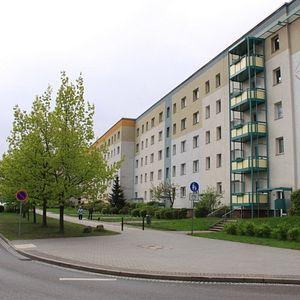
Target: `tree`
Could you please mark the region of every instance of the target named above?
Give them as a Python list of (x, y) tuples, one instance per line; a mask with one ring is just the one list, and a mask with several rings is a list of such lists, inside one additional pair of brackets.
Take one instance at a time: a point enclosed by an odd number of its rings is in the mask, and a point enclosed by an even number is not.
[(109, 168), (103, 156), (104, 150), (95, 147), (91, 147), (94, 136), (93, 127), (94, 106), (85, 102), (83, 80), (81, 76), (76, 80), (76, 85), (70, 83), (68, 78), (63, 71), (61, 78), (61, 84), (56, 98), (54, 110), (51, 110), (51, 87), (46, 91), (42, 97), (37, 97), (33, 104), (31, 113), (22, 112), (19, 107), (15, 107), (15, 116), (12, 133), (9, 139), (9, 150), (0, 163), (0, 193), (15, 201), (12, 196), (18, 189), (23, 188), (27, 190), (32, 202), (43, 206), (43, 224), (46, 225), (46, 209), (48, 204), (58, 204), (60, 208), (60, 219), (59, 226), (60, 232), (64, 232), (64, 207), (71, 197), (77, 197), (88, 196), (96, 191), (104, 190), (115, 173), (119, 166), (119, 162)]
[(300, 189), (298, 189), (291, 193), (291, 204), (290, 213), (291, 215), (300, 216)]
[(200, 213), (201, 217), (202, 216), (206, 215), (212, 212), (219, 207), (221, 203), (221, 199), (223, 198), (223, 193), (224, 192), (220, 193), (213, 187), (209, 186), (204, 190), (202, 191), (199, 197), (199, 201), (197, 205), (197, 209)]
[(157, 186), (152, 186), (151, 191), (154, 199), (158, 201), (162, 201), (161, 200), (170, 202), (167, 205), (171, 207), (172, 208), (173, 207), (176, 196), (177, 188), (178, 190), (178, 185), (177, 185), (173, 183), (166, 182), (162, 182)]
[(109, 197), (109, 201), (112, 207), (116, 207), (118, 210), (122, 209), (125, 205), (125, 200), (124, 196), (123, 191), (119, 183), (119, 177), (117, 176), (116, 175), (113, 183), (112, 192)]

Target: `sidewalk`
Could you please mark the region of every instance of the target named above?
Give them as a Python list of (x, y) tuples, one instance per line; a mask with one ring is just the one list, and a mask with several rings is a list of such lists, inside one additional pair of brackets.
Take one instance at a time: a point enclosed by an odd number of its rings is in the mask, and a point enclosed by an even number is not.
[[(148, 278), (208, 281), (268, 282), (289, 283), (300, 284), (300, 251), (209, 239), (192, 237), (181, 233), (146, 229), (143, 231), (139, 228), (124, 226), (124, 231), (118, 235), (80, 238), (49, 239), (18, 241), (13, 241), (13, 244), (18, 251), (28, 256), (34, 256), (42, 260), (49, 260), (53, 263), (96, 272)], [(65, 216), (66, 221), (92, 226), (103, 224), (105, 229), (121, 232), (121, 224), (116, 224), (85, 220), (81, 221), (73, 217)], [(49, 212), (50, 217), (59, 216)]]

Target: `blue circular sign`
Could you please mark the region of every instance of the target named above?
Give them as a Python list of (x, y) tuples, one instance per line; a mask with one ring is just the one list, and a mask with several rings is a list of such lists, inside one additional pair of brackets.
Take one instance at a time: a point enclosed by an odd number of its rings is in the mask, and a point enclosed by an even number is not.
[(17, 191), (16, 195), (16, 199), (21, 202), (23, 202), (27, 200), (28, 196), (28, 195), (27, 191), (23, 190), (18, 190), (20, 191)]
[(198, 192), (199, 190), (199, 184), (197, 182), (193, 182), (190, 184), (190, 188), (192, 192)]

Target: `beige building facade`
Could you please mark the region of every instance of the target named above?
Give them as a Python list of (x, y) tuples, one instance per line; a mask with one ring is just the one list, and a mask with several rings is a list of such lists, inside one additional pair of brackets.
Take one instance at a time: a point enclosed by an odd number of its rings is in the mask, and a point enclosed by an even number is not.
[[(200, 186), (200, 192), (211, 186), (224, 193), (224, 203), (238, 209), (249, 210), (253, 215), (268, 210), (286, 210), (289, 206), (289, 193), (300, 186), (300, 0), (295, 0), (285, 4), (183, 82), (134, 120), (122, 119), (98, 140), (108, 143), (110, 154), (107, 159), (110, 164), (124, 154), (125, 158), (120, 170), (121, 185), (126, 192), (127, 199), (142, 199), (147, 202), (152, 200), (151, 188), (162, 182), (171, 182), (178, 186), (174, 207), (190, 207), (190, 183), (196, 181)], [(118, 130), (113, 128), (122, 128), (120, 138), (109, 142)], [(128, 120), (126, 127), (123, 120)]]

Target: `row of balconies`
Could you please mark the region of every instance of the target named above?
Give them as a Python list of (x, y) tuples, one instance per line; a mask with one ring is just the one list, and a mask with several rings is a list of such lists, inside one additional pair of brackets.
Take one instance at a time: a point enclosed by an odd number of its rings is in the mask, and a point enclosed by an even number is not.
[(268, 163), (267, 156), (260, 156), (254, 157), (250, 156), (246, 158), (243, 157), (243, 153), (241, 150), (241, 157), (236, 157), (231, 163), (231, 168), (233, 173), (241, 174), (241, 173), (262, 172), (263, 172), (267, 171), (268, 165)]
[(242, 90), (238, 90), (231, 94), (230, 105), (231, 103), (231, 110), (240, 111), (244, 111), (248, 110), (250, 106), (252, 107), (256, 105), (259, 105), (265, 102), (266, 97), (265, 96), (265, 89), (259, 88), (251, 88), (253, 89), (247, 88), (249, 89)]
[(239, 194), (235, 195), (234, 193), (232, 196), (232, 205), (247, 206), (255, 205), (260, 204), (264, 204), (264, 205), (268, 204), (268, 194), (264, 193), (257, 193), (247, 192), (249, 193)]
[(231, 134), (231, 141), (236, 141), (245, 142), (249, 140), (250, 140), (251, 136), (256, 138), (265, 137), (267, 134), (267, 126), (266, 122), (249, 122), (245, 124), (244, 125), (244, 120), (240, 119), (234, 119), (231, 124), (232, 125)]
[(230, 80), (240, 82), (242, 82), (248, 79), (254, 75), (264, 70), (264, 57), (261, 55), (256, 55), (258, 54), (249, 56), (245, 55), (236, 60), (234, 60), (230, 66), (230, 71), (229, 69), (230, 76)]

